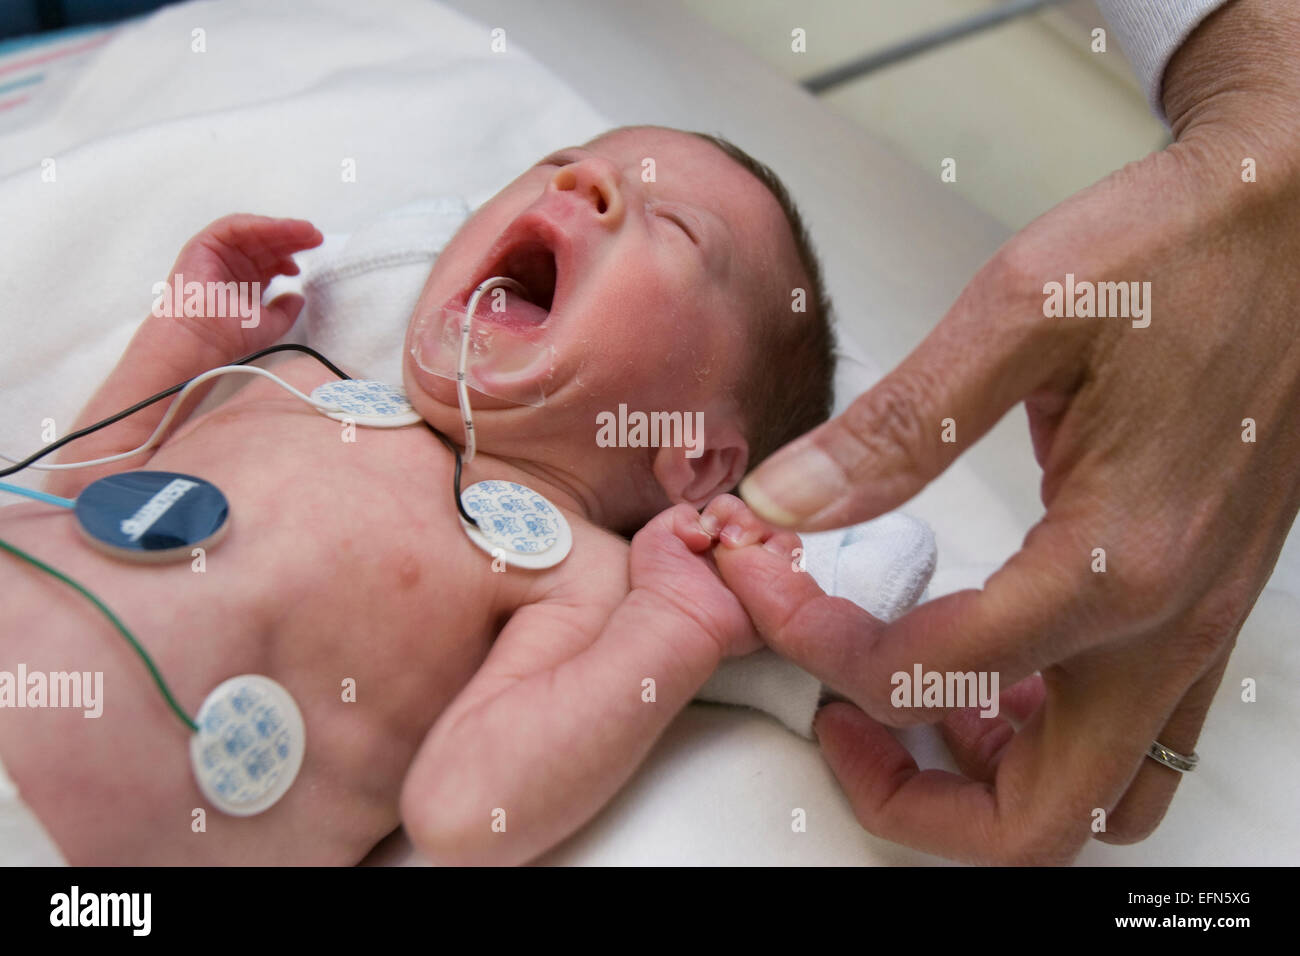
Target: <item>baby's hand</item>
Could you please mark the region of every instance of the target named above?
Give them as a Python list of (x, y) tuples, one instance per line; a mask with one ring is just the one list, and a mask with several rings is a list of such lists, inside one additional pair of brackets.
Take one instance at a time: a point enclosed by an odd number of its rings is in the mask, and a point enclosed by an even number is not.
[[(260, 293), (277, 274), (296, 275), (299, 270), (291, 257), (293, 253), (319, 245), (324, 236), (310, 223), (303, 220), (273, 218), (248, 214), (234, 214), (214, 221), (186, 243), (165, 280), (169, 288), (165, 296), (155, 297), (155, 316), (164, 311), (166, 321), (181, 323), (205, 343), (231, 359), (273, 344), (291, 327), (304, 303), (300, 295), (284, 295), (263, 306)], [(210, 282), (221, 298), (212, 300), (220, 314), (207, 314), (208, 296), (204, 295), (204, 315), (186, 315), (184, 287), (193, 282), (201, 283), (206, 291)], [(235, 283), (238, 294), (231, 297), (225, 283)], [(173, 277), (181, 275), (179, 290)]]
[(870, 634), (883, 625), (847, 598), (828, 596), (805, 568), (802, 541), (792, 532), (775, 533), (740, 500), (728, 495), (710, 502), (725, 510), (733, 531), (724, 528), (713, 554), (721, 579), (740, 602), (766, 646), (831, 684), (852, 667), (853, 642), (829, 639), (850, 626), (867, 641)]
[(717, 643), (724, 657), (745, 655), (763, 646), (743, 606), (723, 582), (709, 550), (723, 537), (737, 546), (757, 544), (783, 554), (798, 546), (798, 537), (790, 532), (776, 532), (750, 513), (742, 500), (726, 494), (712, 500), (700, 515), (688, 505), (680, 504), (668, 509), (647, 524), (632, 540), (630, 562), (631, 587), (651, 592), (695, 621)]

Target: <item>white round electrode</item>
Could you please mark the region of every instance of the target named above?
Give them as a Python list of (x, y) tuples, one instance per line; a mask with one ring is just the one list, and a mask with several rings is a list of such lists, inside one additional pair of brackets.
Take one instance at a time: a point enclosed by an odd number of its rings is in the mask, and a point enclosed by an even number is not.
[(336, 406), (340, 411), (322, 413), (338, 421), (350, 420), (363, 427), (389, 428), (402, 427), (419, 422), (421, 418), (409, 403), (402, 388), (378, 381), (349, 379), (327, 382), (313, 390), (310, 397), (316, 402)]
[(463, 490), (462, 501), (466, 511), (478, 522), (478, 529), (460, 517), (461, 524), (471, 540), (484, 551), (510, 565), (527, 569), (544, 569), (560, 564), (572, 548), (572, 532), (563, 514), (542, 495), (519, 483), (500, 480), (483, 480)]
[(195, 778), (204, 796), (221, 811), (234, 816), (251, 816), (269, 809), (288, 791), (300, 770), (305, 750), (305, 729), (302, 716), (292, 696), (282, 685), (262, 675), (248, 674), (227, 679), (211, 692), (202, 704), (195, 721), (200, 728), (190, 741), (190, 757)]

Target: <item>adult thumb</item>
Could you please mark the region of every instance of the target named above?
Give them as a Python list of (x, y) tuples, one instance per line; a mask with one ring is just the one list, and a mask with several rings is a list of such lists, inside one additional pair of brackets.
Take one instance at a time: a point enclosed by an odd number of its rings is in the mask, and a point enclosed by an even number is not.
[(999, 295), (986, 267), (930, 335), (896, 368), (837, 417), (783, 447), (743, 480), (738, 493), (758, 516), (775, 525), (811, 531), (845, 526), (883, 514), (909, 500), (1022, 399), (1053, 380), (1078, 350), (1078, 336), (1044, 324), (1040, 296), (1023, 287), (1016, 303), (1008, 301), (1005, 285)]

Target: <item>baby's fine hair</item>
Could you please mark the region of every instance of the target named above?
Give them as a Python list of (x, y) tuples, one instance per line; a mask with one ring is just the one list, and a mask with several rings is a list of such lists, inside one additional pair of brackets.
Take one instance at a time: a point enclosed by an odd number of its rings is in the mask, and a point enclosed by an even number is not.
[(783, 182), (773, 170), (718, 134), (691, 133), (709, 142), (759, 180), (779, 203), (790, 230), (807, 283), (803, 298), (804, 312), (795, 311), (795, 289), (770, 304), (752, 330), (750, 361), (735, 390), (745, 423), (749, 450), (748, 470), (755, 467), (775, 450), (828, 419), (832, 409), (835, 362), (835, 341), (831, 318), (831, 304), (825, 289), (820, 263), (800, 214)]

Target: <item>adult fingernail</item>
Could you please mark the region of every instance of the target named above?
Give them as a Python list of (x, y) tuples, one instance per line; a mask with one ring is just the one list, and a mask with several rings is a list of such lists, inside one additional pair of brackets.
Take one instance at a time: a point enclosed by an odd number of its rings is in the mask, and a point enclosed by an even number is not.
[(740, 496), (758, 516), (774, 524), (785, 526), (793, 525), (817, 513), (837, 499), (845, 491), (842, 468), (824, 451), (814, 444), (804, 444), (776, 454), (743, 480), (739, 488)]
[(718, 520), (714, 514), (705, 513), (701, 515), (699, 521), (701, 526), (711, 538), (716, 537), (718, 532)]

